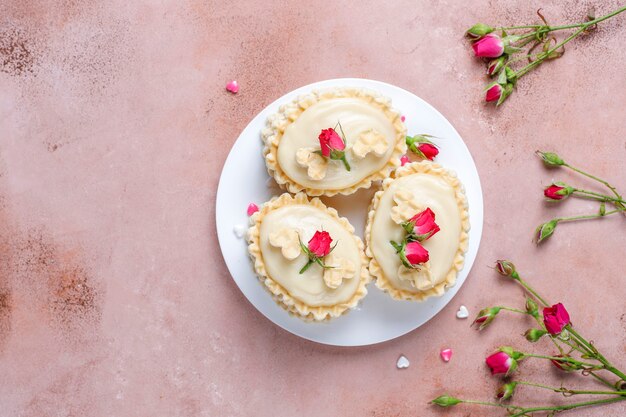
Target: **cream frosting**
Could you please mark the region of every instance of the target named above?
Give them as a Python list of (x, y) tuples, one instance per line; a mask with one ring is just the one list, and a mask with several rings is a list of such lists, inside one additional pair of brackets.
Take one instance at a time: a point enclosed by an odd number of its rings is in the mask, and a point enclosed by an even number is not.
[[(395, 298), (414, 299), (422, 299), (428, 296), (442, 294), (445, 287), (452, 285), (463, 263), (463, 255), (467, 247), (469, 224), (465, 197), (461, 185), (456, 177), (436, 164), (422, 162), (408, 165), (397, 170), (397, 178), (385, 180), (382, 190), (375, 195), (369, 215), (366, 236), (368, 243), (367, 254), (371, 257), (370, 272), (378, 277), (377, 284), (381, 288), (390, 292)], [(389, 241), (401, 241), (406, 233), (398, 223), (407, 219), (426, 207), (430, 208), (435, 214), (440, 231), (421, 244), (429, 251), (430, 259), (427, 267), (420, 270), (406, 270)]]
[[(380, 109), (373, 107), (359, 98), (338, 98), (331, 100), (321, 101), (308, 108), (292, 123), (287, 126), (278, 147), (278, 161), (285, 174), (296, 182), (307, 187), (326, 189), (340, 189), (354, 185), (369, 175), (376, 172), (385, 165), (393, 149), (395, 130), (392, 123)], [(386, 145), (383, 153), (379, 156), (371, 152), (363, 157), (358, 159), (350, 157), (350, 152), (346, 153), (351, 170), (347, 172), (341, 161), (332, 161), (328, 164), (325, 177), (320, 181), (310, 178), (307, 173), (296, 161), (294, 156), (299, 149), (309, 147), (319, 147), (318, 137), (322, 129), (336, 126), (340, 121), (348, 149), (352, 147), (363, 133), (373, 130), (380, 132)]]
[[(252, 225), (248, 232), (249, 251), (255, 262), (255, 269), (259, 277), (278, 302), (289, 311), (303, 318), (321, 320), (339, 316), (357, 304), (367, 293), (365, 286), (371, 279), (369, 274), (361, 240), (353, 234), (354, 230), (345, 218), (340, 218), (335, 210), (327, 207), (317, 199), (309, 201), (305, 195), (301, 193), (292, 196), (286, 193), (263, 205), (260, 211), (251, 217)], [(305, 246), (316, 230), (323, 230), (329, 233), (336, 247), (324, 260), (325, 264), (334, 268), (327, 270), (314, 263), (302, 274), (298, 273), (308, 260), (307, 256), (300, 251), (296, 255), (294, 241), (294, 236), (298, 236)]]
[[(375, 93), (360, 89), (338, 88), (320, 92), (314, 91), (280, 107), (279, 113), (270, 116), (262, 135), (265, 145), (264, 153), (268, 170), (278, 183), (286, 186), (290, 192), (306, 191), (310, 195), (320, 195), (351, 194), (359, 188), (370, 186), (372, 181), (386, 178), (392, 169), (400, 165), (400, 157), (406, 150), (405, 138), (406, 129), (397, 112), (390, 107), (390, 100)], [(346, 144), (345, 155), (352, 169), (348, 172), (341, 161), (329, 161), (325, 167), (314, 157), (310, 155), (311, 148), (319, 150), (318, 137), (322, 129), (334, 128), (339, 121), (345, 134)], [(342, 131), (337, 127), (337, 133)]]

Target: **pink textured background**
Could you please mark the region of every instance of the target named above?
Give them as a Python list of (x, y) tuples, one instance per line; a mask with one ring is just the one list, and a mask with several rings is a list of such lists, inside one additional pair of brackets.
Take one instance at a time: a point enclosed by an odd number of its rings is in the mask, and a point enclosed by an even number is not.
[[(474, 315), (480, 307), (497, 303), (521, 305), (521, 292), (496, 277), (490, 267), (496, 258), (510, 258), (549, 298), (566, 302), (576, 325), (622, 368), (626, 367), (624, 219), (616, 217), (560, 227), (553, 239), (539, 249), (531, 243), (532, 230), (541, 221), (560, 214), (596, 211), (595, 204), (571, 201), (556, 207), (542, 203), (540, 188), (554, 178), (594, 184), (562, 172), (545, 170), (533, 155), (534, 149), (549, 149), (626, 189), (626, 51), (626, 14), (608, 22), (590, 37), (573, 42), (562, 59), (548, 64), (522, 80), (517, 91), (499, 111), (482, 104), (483, 68), (472, 56), (461, 34), (476, 21), (505, 24), (532, 23), (537, 7), (554, 23), (577, 21), (594, 2), (565, 1), (543, 6), (541, 1), (398, 1), (385, 7), (380, 2), (235, 2), (230, 5), (198, 0), (171, 1), (3, 0), (0, 4), (0, 410), (1, 416), (328, 416), (501, 415), (469, 407), (451, 412), (436, 410), (426, 402), (445, 391), (488, 400), (499, 382), (489, 376), (482, 358), (500, 344), (511, 344), (526, 350), (550, 350), (549, 344), (530, 345), (518, 336), (530, 325), (522, 317), (499, 321), (480, 335), (453, 314), (464, 303)], [(485, 193), (485, 225), (482, 246), (470, 277), (453, 302), (427, 325), (397, 340), (372, 347), (349, 349), (327, 347), (304, 341), (277, 328), (252, 308), (233, 283), (220, 255), (214, 223), (215, 195), (222, 164), (239, 132), (257, 112), (280, 95), (302, 85), (334, 77), (365, 77), (392, 83), (415, 93), (437, 107), (464, 137), (476, 161)], [(521, 367), (520, 378), (559, 382), (546, 364), (530, 360)], [(624, 404), (571, 414), (594, 416), (624, 414)], [(402, 352), (412, 361), (409, 370), (397, 371), (394, 362)], [(238, 79), (242, 90), (234, 97), (223, 90), (229, 79)], [(451, 362), (444, 365), (437, 356), (443, 346), (456, 350)], [(618, 1), (596, 1), (598, 16), (617, 7)], [(544, 393), (527, 388), (518, 400), (541, 399)]]

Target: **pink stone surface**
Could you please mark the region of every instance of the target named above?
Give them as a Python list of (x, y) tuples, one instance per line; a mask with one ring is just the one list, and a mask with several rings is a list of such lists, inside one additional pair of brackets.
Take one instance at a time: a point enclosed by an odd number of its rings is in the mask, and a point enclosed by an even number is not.
[[(586, 5), (595, 3), (597, 16), (617, 7), (617, 2), (466, 1), (462, 2), (395, 1), (384, 6), (378, 2), (262, 2), (173, 1), (4, 0), (0, 4), (0, 408), (1, 416), (377, 416), (450, 416), (426, 403), (444, 392), (477, 399), (491, 399), (499, 383), (484, 366), (484, 357), (502, 344), (532, 351), (551, 351), (546, 341), (531, 346), (520, 336), (531, 324), (521, 316), (499, 319), (480, 335), (454, 314), (462, 303), (473, 313), (490, 304), (523, 305), (521, 292), (489, 269), (495, 259), (508, 258), (551, 299), (565, 303), (576, 326), (622, 368), (626, 368), (625, 219), (617, 217), (560, 226), (554, 237), (539, 249), (530, 242), (535, 225), (553, 216), (596, 211), (595, 203), (571, 200), (556, 206), (542, 202), (542, 187), (554, 180), (574, 181), (591, 189), (595, 184), (568, 173), (544, 169), (533, 154), (536, 149), (552, 150), (626, 190), (626, 88), (625, 15), (605, 23), (596, 32), (569, 45), (566, 54), (524, 78), (508, 101), (498, 110), (483, 104), (484, 70), (463, 38), (463, 31), (475, 22), (514, 24), (534, 22), (538, 7), (551, 22), (573, 22), (585, 15)], [(221, 257), (215, 230), (215, 195), (221, 168), (234, 140), (255, 114), (279, 96), (303, 84), (334, 77), (364, 77), (392, 83), (417, 94), (439, 109), (463, 136), (477, 164), (485, 195), (485, 224), (482, 246), (468, 281), (447, 308), (420, 329), (391, 342), (363, 348), (335, 348), (308, 342), (281, 330), (258, 313), (236, 288)], [(559, 374), (540, 361), (527, 360), (520, 368), (521, 378), (560, 385)], [(519, 401), (567, 402), (531, 388), (519, 390)], [(587, 416), (624, 415), (625, 405), (570, 413)], [(454, 415), (502, 415), (501, 411), (462, 407)], [(455, 349), (455, 360), (447, 365), (436, 358), (442, 345)], [(235, 96), (224, 89), (225, 80), (236, 78), (245, 87)], [(394, 366), (400, 352), (408, 357), (412, 366), (401, 373)], [(568, 375), (562, 383), (571, 388), (577, 380)], [(580, 386), (598, 387), (586, 378)]]

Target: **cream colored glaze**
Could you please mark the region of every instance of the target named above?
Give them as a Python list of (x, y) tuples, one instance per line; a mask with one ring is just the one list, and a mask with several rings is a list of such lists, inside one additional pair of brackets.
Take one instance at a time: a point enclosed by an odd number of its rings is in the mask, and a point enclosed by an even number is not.
[[(287, 126), (278, 146), (278, 151), (277, 155), (278, 163), (286, 175), (298, 184), (311, 188), (328, 190), (345, 188), (356, 184), (366, 177), (380, 170), (387, 162), (391, 155), (396, 142), (396, 132), (392, 123), (383, 111), (358, 98), (335, 98), (319, 102), (306, 109), (295, 121)], [(298, 149), (306, 147), (314, 147), (319, 150), (319, 142), (318, 137), (321, 130), (335, 126), (339, 120), (345, 134), (348, 148), (358, 139), (361, 133), (370, 129), (375, 129), (387, 138), (387, 150), (383, 155), (379, 156), (371, 152), (361, 159), (355, 158), (351, 151), (346, 148), (346, 156), (351, 166), (350, 173), (345, 169), (341, 161), (330, 161), (325, 177), (321, 180), (314, 180), (308, 177), (306, 169), (297, 164), (295, 156)]]
[(394, 205), (393, 196), (396, 191), (400, 189), (410, 191), (414, 196), (417, 203), (425, 208), (430, 207), (435, 214), (436, 222), (440, 227), (440, 231), (422, 244), (429, 251), (430, 259), (430, 270), (434, 285), (444, 281), (452, 265), (458, 248), (461, 231), (461, 211), (457, 204), (454, 188), (443, 179), (439, 177), (426, 174), (414, 174), (394, 180), (382, 196), (375, 214), (371, 230), (371, 250), (386, 277), (394, 287), (411, 292), (420, 292), (408, 282), (398, 277), (398, 270), (401, 265), (400, 261), (389, 241), (393, 240), (397, 242), (401, 241), (405, 234), (404, 230), (391, 219), (391, 210)]
[[(360, 279), (361, 261), (361, 255), (352, 234), (333, 218), (323, 211), (314, 207), (303, 205), (289, 205), (272, 211), (263, 218), (260, 228), (260, 249), (268, 276), (278, 283), (293, 297), (310, 306), (331, 306), (350, 300), (358, 288)], [(317, 230), (326, 230), (337, 245), (333, 251), (334, 256), (350, 260), (356, 266), (356, 272), (353, 278), (343, 280), (342, 284), (336, 289), (327, 288), (323, 279), (323, 270), (319, 265), (313, 264), (304, 274), (299, 274), (299, 270), (306, 264), (307, 258), (303, 253), (295, 259), (290, 261), (283, 256), (280, 249), (271, 245), (269, 241), (269, 234), (282, 228), (293, 228), (297, 230), (301, 238), (302, 242), (306, 244)]]

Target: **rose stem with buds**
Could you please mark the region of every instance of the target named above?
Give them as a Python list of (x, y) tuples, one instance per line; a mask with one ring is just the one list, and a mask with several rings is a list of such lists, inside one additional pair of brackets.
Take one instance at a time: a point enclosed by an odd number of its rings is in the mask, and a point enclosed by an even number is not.
[(516, 79), (520, 78), (529, 72), (537, 66), (543, 63), (547, 57), (584, 32), (591, 26), (616, 15), (622, 12), (626, 11), (626, 6), (599, 18), (586, 22), (577, 24), (557, 26), (553, 27), (547, 26), (539, 26), (537, 30), (522, 36), (520, 40), (529, 37), (535, 37), (537, 38), (550, 32), (574, 28), (579, 28), (579, 29), (549, 50), (542, 54), (542, 56), (521, 69), (515, 73)]
[[(592, 346), (589, 342), (572, 329), (571, 325), (564, 326), (574, 338), (586, 349), (593, 359), (596, 359), (603, 364), (605, 369), (626, 382), (626, 374), (625, 374), (616, 368), (598, 352), (596, 348)], [(532, 287), (520, 277), (518, 272), (515, 280), (540, 301), (544, 306), (550, 306)], [(621, 211), (620, 209), (615, 211)], [(561, 358), (556, 360), (562, 360)]]

